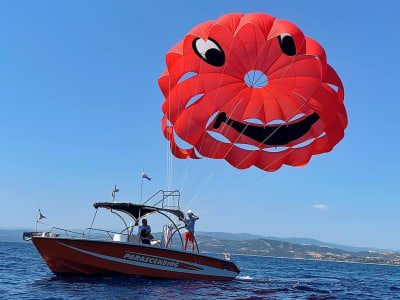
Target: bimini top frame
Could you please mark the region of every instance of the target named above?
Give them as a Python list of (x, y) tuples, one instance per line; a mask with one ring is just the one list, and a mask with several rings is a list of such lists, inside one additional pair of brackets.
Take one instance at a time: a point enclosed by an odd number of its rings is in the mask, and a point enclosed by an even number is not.
[(175, 209), (162, 208), (158, 207), (145, 205), (141, 204), (123, 203), (115, 202), (99, 202), (92, 205), (96, 208), (103, 208), (110, 209), (126, 213), (131, 217), (132, 217), (135, 222), (142, 218), (150, 215), (154, 213), (160, 213), (164, 215), (164, 213), (169, 213), (175, 215), (178, 219), (182, 220), (186, 217), (182, 211)]
[[(98, 208), (104, 208), (108, 209), (122, 220), (125, 225), (125, 229), (122, 231), (128, 230), (128, 235), (132, 234), (133, 228), (134, 226), (138, 226), (140, 220), (152, 214), (157, 213), (162, 215), (170, 221), (172, 233), (166, 244), (170, 243), (169, 242), (176, 233), (179, 235), (182, 247), (183, 249), (183, 239), (180, 230), (186, 226), (175, 222), (171, 217), (172, 214), (177, 217), (179, 221), (184, 221), (186, 215), (181, 211), (179, 206), (180, 192), (176, 190), (174, 191), (167, 191), (159, 190), (142, 204), (135, 204), (127, 202), (98, 202), (93, 204), (94, 208), (96, 208), (96, 213), (93, 219), (91, 227), (86, 230), (97, 230), (92, 227)], [(125, 213), (133, 219), (132, 225), (128, 226), (125, 221), (116, 211)], [(195, 243), (198, 253), (199, 251), (196, 239)], [(153, 201), (153, 206), (148, 204)]]
[(135, 204), (126, 202), (98, 202), (93, 204), (96, 209), (100, 208), (104, 208), (122, 212), (127, 214), (137, 223), (141, 219), (154, 213), (158, 213), (165, 216), (171, 214), (175, 216), (180, 220), (184, 220), (185, 216), (183, 212), (180, 209), (179, 203), (180, 197), (180, 193), (178, 190), (170, 191), (159, 190), (143, 203), (139, 204)]

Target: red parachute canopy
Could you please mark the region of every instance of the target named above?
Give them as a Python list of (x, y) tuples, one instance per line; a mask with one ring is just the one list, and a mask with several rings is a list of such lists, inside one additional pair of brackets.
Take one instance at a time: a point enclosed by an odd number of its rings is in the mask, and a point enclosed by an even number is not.
[[(238, 14), (225, 15), (214, 21), (206, 22), (195, 27), (177, 44), (166, 55), (167, 68), (159, 79), (159, 85), (164, 95), (162, 129), (174, 155), (181, 159), (206, 157), (226, 160), (234, 167), (242, 169), (254, 166), (266, 171), (275, 171), (284, 164), (292, 166), (305, 166), (313, 155), (328, 152), (343, 138), (347, 122), (347, 116), (343, 102), (344, 92), (342, 83), (335, 71), (327, 62), (325, 51), (317, 42), (306, 36), (292, 23), (262, 13)], [(184, 149), (177, 145), (175, 135), (193, 147)]]

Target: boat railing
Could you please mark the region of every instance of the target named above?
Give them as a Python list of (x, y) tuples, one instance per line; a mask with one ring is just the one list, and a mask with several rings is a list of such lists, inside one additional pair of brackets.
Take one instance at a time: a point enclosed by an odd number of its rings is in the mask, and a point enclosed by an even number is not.
[(78, 232), (63, 228), (53, 226), (52, 228), (51, 226), (50, 232), (54, 232), (54, 231), (58, 230), (62, 232), (64, 232), (66, 237), (69, 237), (68, 233), (72, 235), (79, 235), (77, 236), (81, 235), (83, 238), (83, 232)]
[(113, 235), (117, 233), (109, 230), (99, 229), (100, 228), (87, 227), (83, 232), (83, 236), (85, 237), (89, 237), (94, 236), (91, 233), (92, 231), (99, 232), (107, 234), (107, 235), (111, 240), (113, 239)]
[[(127, 238), (130, 236), (137, 236), (135, 235), (130, 234), (129, 235), (129, 231), (127, 231), (128, 233), (122, 233), (126, 230), (130, 230), (128, 229), (131, 227), (128, 227), (119, 232), (108, 230), (90, 227), (87, 227), (83, 232), (83, 236), (88, 237), (92, 236), (91, 232), (93, 231), (97, 232), (106, 233), (111, 240), (113, 240), (115, 236), (115, 235), (126, 236)], [(87, 232), (88, 230), (88, 234)], [(97, 236), (96, 237), (97, 239)]]
[[(98, 228), (90, 227), (85, 228), (82, 232), (79, 232), (54, 226), (50, 228), (50, 232), (54, 233), (56, 231), (64, 232), (66, 237), (74, 237), (79, 236), (83, 238), (94, 238), (98, 239), (100, 238), (104, 238), (108, 236), (109, 240), (115, 240), (117, 235), (120, 239), (117, 241), (134, 242), (139, 242), (137, 235), (133, 235), (129, 233), (130, 227), (125, 228), (121, 231), (117, 232), (118, 231), (107, 230)], [(184, 227), (173, 226), (171, 234), (169, 238), (165, 242), (164, 237), (164, 230), (160, 241), (165, 248), (170, 242), (172, 246), (174, 234), (178, 234), (179, 236), (182, 248), (183, 250), (183, 240), (180, 232)], [(105, 234), (100, 237), (97, 235), (93, 235), (92, 231), (103, 233)], [(197, 252), (199, 253), (198, 243), (194, 236), (194, 241)], [(127, 234), (122, 232), (127, 231)], [(126, 237), (122, 239), (121, 237)]]
[(163, 190), (159, 190), (147, 199), (143, 204), (151, 205), (151, 206), (164, 208), (165, 209), (180, 209), (180, 191), (178, 190), (167, 191)]
[[(79, 232), (63, 228), (53, 226), (52, 228), (51, 226), (50, 232), (52, 232), (59, 231), (64, 233), (66, 237), (79, 236), (83, 238), (104, 238), (108, 236), (109, 240), (113, 240), (115, 234), (118, 234), (124, 236), (130, 236), (130, 234), (128, 233), (124, 233), (122, 232), (126, 230), (126, 228), (123, 230), (119, 232), (97, 228), (90, 227), (86, 228), (81, 232)], [(93, 231), (103, 233), (105, 234), (102, 236), (94, 235), (90, 233)]]

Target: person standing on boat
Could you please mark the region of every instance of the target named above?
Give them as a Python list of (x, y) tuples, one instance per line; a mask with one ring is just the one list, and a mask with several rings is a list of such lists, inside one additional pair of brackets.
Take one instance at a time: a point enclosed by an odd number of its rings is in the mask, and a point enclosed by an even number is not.
[(143, 225), (139, 226), (138, 232), (140, 236), (140, 238), (143, 244), (150, 244), (150, 240), (154, 238), (153, 237), (151, 233), (151, 228), (147, 223), (147, 219), (143, 219), (142, 222), (142, 224)]
[(187, 215), (188, 217), (184, 219), (184, 221), (186, 229), (184, 236), (184, 251), (185, 249), (186, 251), (188, 239), (191, 243), (191, 249), (193, 253), (194, 251), (194, 230), (195, 222), (200, 218), (194, 214), (191, 210), (188, 210)]

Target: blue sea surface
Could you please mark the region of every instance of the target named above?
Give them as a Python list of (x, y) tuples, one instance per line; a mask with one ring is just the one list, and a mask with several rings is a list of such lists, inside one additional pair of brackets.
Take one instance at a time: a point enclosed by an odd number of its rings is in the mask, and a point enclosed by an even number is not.
[(48, 268), (32, 244), (28, 242), (20, 243), (0, 242), (0, 299), (92, 299), (100, 297), (104, 299), (244, 299), (286, 299), (290, 298), (309, 299), (400, 299), (400, 267), (330, 262), (285, 259), (250, 256), (231, 256), (241, 270), (237, 279), (228, 282), (212, 281), (164, 280), (125, 276), (92, 278), (79, 277), (67, 278), (56, 277)]

